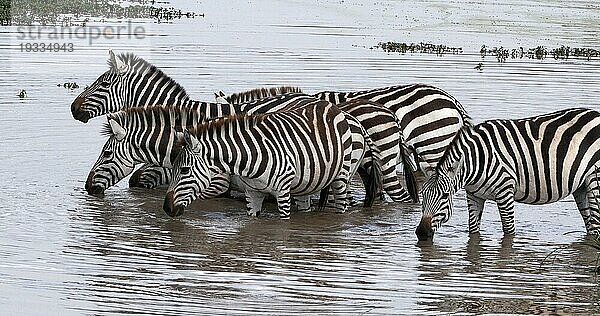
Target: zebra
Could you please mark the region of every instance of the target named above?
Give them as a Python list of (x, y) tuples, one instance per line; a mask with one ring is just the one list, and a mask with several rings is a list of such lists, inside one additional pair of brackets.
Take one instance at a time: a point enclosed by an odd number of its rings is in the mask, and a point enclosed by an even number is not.
[[(188, 126), (194, 126), (210, 118), (220, 117), (243, 112), (265, 112), (280, 105), (301, 106), (322, 102), (314, 98), (295, 94), (276, 96), (238, 105), (221, 104), (201, 102), (195, 102), (186, 106), (152, 106), (129, 108), (125, 110), (107, 114), (108, 123), (103, 130), (103, 134), (109, 136), (97, 160), (88, 175), (85, 187), (87, 192), (91, 194), (101, 194), (133, 171), (136, 164), (152, 164), (151, 175), (157, 174), (161, 168), (170, 168), (177, 152), (177, 131), (182, 131)], [(171, 171), (160, 171), (164, 175), (171, 175)]]
[[(108, 70), (101, 75), (74, 100), (71, 106), (71, 111), (74, 118), (85, 123), (92, 118), (130, 108), (148, 105), (167, 105), (184, 108), (205, 107), (208, 112), (206, 117), (213, 117), (231, 114), (237, 111), (246, 111), (252, 108), (257, 108), (256, 111), (265, 111), (270, 108), (275, 109), (285, 108), (292, 105), (314, 100), (314, 98), (299, 93), (286, 95), (285, 97), (273, 98), (263, 103), (251, 102), (242, 103), (237, 107), (233, 108), (218, 104), (205, 103), (191, 99), (183, 87), (155, 66), (143, 59), (131, 53), (125, 53), (117, 55), (109, 50)], [(167, 183), (170, 176), (170, 169), (159, 166), (146, 164), (131, 176), (129, 186), (152, 187)], [(101, 194), (107, 187), (98, 186), (92, 190)], [(281, 87), (280, 93), (294, 92), (292, 88), (286, 89)], [(106, 182), (112, 185), (123, 178), (119, 177)]]
[[(357, 99), (338, 104), (339, 108), (354, 119), (356, 118), (365, 130), (369, 138), (380, 151), (382, 173), (383, 177), (383, 188), (393, 201), (403, 203), (418, 202), (418, 196), (415, 179), (412, 172), (418, 170), (414, 158), (405, 142), (397, 120), (395, 114), (381, 105), (367, 100)], [(241, 101), (246, 101), (255, 97), (263, 97), (268, 95), (277, 94), (280, 90), (302, 93), (301, 89), (297, 87), (276, 87), (269, 89), (264, 88), (252, 90), (248, 93), (238, 93), (227, 96), (221, 91), (215, 93), (216, 101), (223, 104), (234, 104)], [(365, 159), (358, 170), (365, 186), (367, 197), (374, 193), (368, 191), (374, 186), (367, 184), (367, 179), (372, 179), (370, 170), (371, 166), (370, 159)], [(401, 185), (396, 172), (397, 161), (403, 161), (404, 171), (408, 191)], [(369, 206), (367, 202), (364, 206)]]
[[(229, 104), (242, 105), (254, 101), (286, 94), (292, 94), (297, 95), (302, 94), (301, 88), (290, 86), (281, 86), (269, 88), (258, 88), (233, 94), (226, 101), (225, 96), (221, 91), (221, 95), (215, 93), (217, 104)], [(170, 183), (172, 173), (172, 169), (167, 167), (157, 166), (147, 163), (134, 172), (129, 179), (129, 183), (130, 187), (153, 188)], [(288, 106), (296, 104), (298, 100), (291, 100), (279, 105), (273, 105), (273, 108), (282, 109)], [(365, 175), (365, 178), (370, 179), (370, 172)], [(150, 102), (153, 106), (155, 102)], [(352, 126), (354, 131), (354, 126)]]
[(470, 117), (458, 100), (439, 88), (425, 84), (411, 84), (409, 85), (399, 85), (354, 92), (343, 92), (323, 91), (312, 95), (320, 99), (326, 100), (334, 104), (339, 104), (349, 101), (359, 99), (372, 101), (386, 108), (395, 114), (399, 123), (400, 130), (409, 149), (418, 156), (419, 169), (429, 176), (429, 171), (428, 167), (437, 165), (446, 148), (461, 127), (472, 125)]
[[(86, 184), (86, 190), (91, 194), (101, 194), (108, 188), (129, 174), (137, 163), (144, 163), (153, 166), (151, 170), (162, 170), (156, 166), (163, 166), (170, 168), (179, 146), (176, 142), (179, 138), (177, 132), (187, 127), (194, 126), (205, 121), (203, 114), (210, 111), (209, 104), (201, 103), (191, 108), (154, 106), (131, 108), (124, 111), (108, 114), (108, 124), (103, 130), (105, 135), (109, 136), (98, 159), (90, 171)], [(375, 167), (368, 177), (368, 184), (371, 192), (376, 192), (380, 184), (380, 177), (379, 158), (377, 149), (370, 141), (359, 122), (344, 113), (350, 129), (352, 142), (351, 167), (350, 175), (353, 175), (366, 152)], [(310, 200), (300, 199), (298, 206), (299, 210), (310, 210)], [(367, 194), (365, 200), (365, 206), (369, 207), (373, 204), (374, 194)], [(324, 101), (311, 99), (316, 102), (303, 102), (304, 106), (317, 106)], [(220, 181), (223, 190), (216, 192), (220, 194), (225, 192), (229, 186)], [(237, 113), (231, 105), (228, 113)], [(220, 180), (229, 178), (224, 176)], [(370, 148), (368, 152), (365, 147)]]
[(244, 92), (236, 93), (227, 96), (221, 91), (215, 93), (215, 97), (218, 103), (239, 104), (273, 96), (290, 93), (304, 93), (301, 88), (292, 86), (281, 86), (277, 87), (273, 87), (269, 88), (263, 87), (250, 90)]
[[(358, 157), (353, 160), (353, 164), (360, 175), (365, 187), (366, 197), (363, 206), (370, 207), (373, 203), (372, 197), (378, 193), (370, 190), (375, 189), (380, 190), (379, 185), (370, 182), (373, 178), (373, 172), (382, 174), (383, 187), (391, 198), (397, 202), (412, 202), (416, 192), (416, 188), (411, 189), (414, 195), (410, 195), (400, 184), (396, 173), (396, 162), (400, 153), (400, 142), (397, 137), (401, 135), (397, 122), (393, 113), (377, 104), (364, 100), (357, 100), (337, 105), (346, 115), (353, 137), (353, 152), (362, 155), (362, 147), (367, 146), (365, 155), (366, 159)], [(276, 95), (282, 92), (292, 91), (298, 93), (303, 93), (299, 87), (276, 87), (270, 89), (260, 88), (241, 93), (237, 93), (227, 96), (221, 91), (215, 94), (217, 103), (224, 104), (235, 104), (257, 98), (261, 98), (271, 95)], [(377, 156), (377, 167), (383, 170), (371, 170), (373, 156)], [(407, 155), (406, 159), (403, 154), (402, 161), (409, 161), (411, 156)], [(384, 131), (373, 131), (376, 128)], [(410, 184), (416, 181), (406, 181)], [(374, 149), (378, 153), (372, 153)], [(352, 174), (356, 173), (353, 168)], [(381, 150), (382, 146), (385, 151)]]
[(447, 222), (452, 214), (452, 197), (459, 188), (466, 189), (469, 214), (469, 234), (478, 234), (485, 200), (494, 200), (497, 204), (504, 234), (511, 235), (515, 234), (513, 206), (515, 201), (527, 204), (545, 204), (555, 202), (572, 194), (584, 221), (587, 233), (600, 235), (600, 113), (591, 109), (578, 108), (559, 111), (539, 116), (513, 120), (489, 120), (472, 127), (463, 127), (454, 138), (423, 188), (422, 218), (416, 231), (419, 240), (430, 240), (443, 222)]
[(209, 186), (211, 175), (225, 173), (239, 176), (245, 188), (249, 215), (255, 215), (261, 208), (265, 194), (273, 194), (277, 201), (280, 218), (288, 219), (290, 215), (291, 196), (306, 196), (318, 191), (331, 189), (335, 197), (335, 207), (338, 212), (345, 212), (347, 205), (346, 194), (351, 171), (352, 141), (349, 128), (345, 115), (335, 106), (322, 100), (319, 104), (264, 114), (239, 114), (215, 119), (185, 131), (186, 146), (181, 150), (174, 164), (173, 177), (164, 201), (164, 211), (171, 216), (181, 215), (186, 207), (205, 189)]

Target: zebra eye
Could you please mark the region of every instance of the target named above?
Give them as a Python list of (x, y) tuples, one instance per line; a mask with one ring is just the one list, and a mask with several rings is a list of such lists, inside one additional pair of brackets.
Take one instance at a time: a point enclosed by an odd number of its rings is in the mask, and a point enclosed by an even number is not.
[(112, 156), (113, 152), (109, 150), (105, 150), (103, 153), (103, 157), (108, 158)]
[(448, 199), (449, 197), (449, 193), (447, 192), (443, 192), (441, 196), (443, 200), (444, 199)]
[(182, 167), (181, 170), (181, 174), (186, 175), (190, 173), (191, 169), (190, 167)]

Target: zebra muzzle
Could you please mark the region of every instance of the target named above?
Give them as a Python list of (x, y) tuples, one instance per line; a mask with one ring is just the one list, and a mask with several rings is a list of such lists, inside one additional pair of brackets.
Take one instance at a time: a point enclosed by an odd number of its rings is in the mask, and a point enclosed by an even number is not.
[(82, 107), (85, 101), (85, 98), (79, 97), (77, 97), (73, 102), (71, 106), (71, 111), (73, 118), (80, 121), (84, 123), (87, 123), (90, 118), (90, 114), (82, 109)]
[(433, 241), (434, 234), (434, 230), (432, 229), (431, 224), (432, 217), (430, 216), (423, 216), (416, 230), (416, 234), (417, 236), (419, 241)]
[(95, 195), (103, 194), (104, 193), (104, 189), (102, 186), (96, 185), (93, 184), (93, 180), (95, 175), (95, 172), (91, 171), (88, 176), (88, 177), (86, 181), (85, 188), (88, 193), (88, 194)]
[(163, 208), (166, 214), (172, 217), (176, 217), (182, 215), (184, 211), (184, 207), (180, 205), (176, 206), (174, 204), (174, 196), (173, 191), (168, 191), (164, 201)]

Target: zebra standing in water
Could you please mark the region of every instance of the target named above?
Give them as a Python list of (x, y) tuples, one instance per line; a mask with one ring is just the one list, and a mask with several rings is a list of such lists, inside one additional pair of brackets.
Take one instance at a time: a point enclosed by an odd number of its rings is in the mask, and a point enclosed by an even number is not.
[[(357, 169), (353, 169), (352, 174), (358, 171), (363, 181), (366, 191), (364, 204), (365, 208), (372, 206), (374, 196), (381, 192), (381, 185), (395, 202), (410, 202), (417, 199), (416, 186), (414, 179), (407, 181), (412, 189), (412, 196), (400, 185), (396, 172), (396, 165), (400, 155), (399, 129), (394, 114), (381, 106), (365, 100), (356, 100), (338, 106), (345, 114), (353, 136), (353, 164)], [(284, 91), (292, 91), (301, 93), (301, 88), (285, 87), (277, 87), (275, 88), (261, 88), (242, 93), (237, 93), (227, 96), (221, 91), (215, 93), (216, 101), (221, 104), (236, 104), (257, 98), (263, 98), (269, 95), (275, 95)], [(373, 183), (374, 173), (382, 175), (382, 184)], [(401, 161), (409, 161), (411, 157), (409, 153), (401, 157)], [(362, 157), (362, 149), (366, 145), (366, 154)], [(378, 157), (375, 164), (370, 157)], [(373, 129), (386, 130), (382, 132), (377, 131), (373, 132)], [(382, 171), (371, 169), (374, 166)], [(402, 153), (408, 153), (407, 149)], [(412, 171), (406, 174), (412, 175)], [(414, 161), (412, 165), (416, 167)]]
[(335, 92), (327, 91), (316, 93), (315, 97), (326, 100), (334, 104), (338, 104), (357, 99), (368, 100), (379, 104), (393, 112), (397, 117), (405, 142), (418, 155), (420, 168), (428, 176), (431, 172), (427, 167), (437, 165), (445, 150), (459, 129), (466, 125), (471, 125), (470, 118), (460, 103), (454, 98), (441, 89), (426, 84), (412, 84), (410, 85), (402, 85), (355, 92)]
[[(382, 172), (382, 184), (383, 188), (393, 201), (403, 203), (418, 202), (418, 195), (416, 185), (416, 181), (413, 176), (413, 171), (417, 169), (416, 163), (413, 156), (404, 141), (398, 122), (394, 113), (378, 104), (367, 100), (358, 99), (338, 104), (339, 108), (350, 116), (349, 123), (356, 121), (365, 129), (366, 134), (380, 152), (380, 161)], [(266, 96), (266, 95), (279, 93), (282, 88), (275, 88), (267, 89), (253, 89), (251, 94), (234, 94), (227, 96), (221, 91), (215, 94), (217, 102), (223, 104), (232, 104)], [(373, 186), (368, 184), (366, 179), (372, 179), (371, 164), (370, 159), (365, 159), (358, 170), (365, 186), (367, 197), (376, 194), (369, 191)], [(405, 169), (405, 174), (408, 191), (401, 185), (396, 172), (397, 161), (402, 161)], [(285, 87), (289, 90), (300, 93), (302, 92), (300, 88)], [(368, 202), (364, 206), (371, 206)]]
[(343, 213), (347, 206), (346, 194), (351, 172), (350, 167), (352, 141), (345, 114), (328, 102), (321, 101), (321, 103), (285, 111), (251, 115), (241, 114), (215, 119), (187, 131), (185, 139), (187, 144), (180, 153), (174, 165), (174, 174), (165, 199), (164, 210), (172, 216), (180, 215), (187, 206), (209, 185), (211, 175), (224, 173), (239, 176), (244, 185), (249, 207), (249, 215), (255, 215), (261, 208), (265, 194), (273, 194), (277, 200), (279, 214), (281, 218), (289, 218), (291, 201), (291, 196), (305, 196), (326, 189), (331, 189), (335, 197), (335, 208)]
[(469, 216), (469, 234), (478, 233), (485, 200), (495, 200), (498, 206), (504, 234), (511, 235), (515, 233), (513, 205), (515, 201), (530, 204), (544, 204), (559, 201), (572, 193), (589, 234), (600, 235), (600, 112), (587, 109), (570, 109), (539, 116), (515, 120), (491, 120), (472, 127), (464, 127), (457, 135), (444, 154), (433, 175), (423, 186), (423, 215), (416, 232), (419, 240), (432, 239), (435, 231), (450, 218), (452, 211), (452, 197), (457, 190), (464, 187), (467, 193)]
[[(209, 111), (206, 117), (214, 117), (233, 113), (228, 107), (217, 104), (202, 103), (191, 99), (183, 87), (155, 66), (132, 54), (124, 54), (116, 55), (110, 50), (108, 59), (109, 69), (100, 76), (74, 100), (71, 106), (71, 111), (74, 118), (85, 123), (92, 118), (130, 108), (148, 105), (167, 105), (185, 108), (191, 108), (197, 106), (206, 106)], [(150, 164), (146, 164), (130, 177), (130, 185), (134, 186), (149, 187), (168, 183), (170, 178), (170, 169)], [(258, 107), (277, 109), (314, 99), (303, 94), (293, 94), (285, 97), (275, 98), (261, 104), (254, 102), (244, 103), (244, 107), (239, 107), (240, 111)], [(285, 92), (282, 88), (280, 92)]]

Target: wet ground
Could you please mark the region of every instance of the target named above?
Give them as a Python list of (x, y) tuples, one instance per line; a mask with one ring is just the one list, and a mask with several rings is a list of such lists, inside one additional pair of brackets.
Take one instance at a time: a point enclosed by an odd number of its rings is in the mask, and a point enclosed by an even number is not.
[[(572, 199), (545, 206), (518, 205), (516, 212), (517, 236), (503, 240), (497, 212), (492, 202), (485, 208), (481, 237), (468, 239), (464, 193), (457, 196), (454, 217), (441, 230), (432, 245), (418, 245), (414, 230), (420, 218), (420, 206), (382, 203), (371, 209), (353, 208), (348, 214), (318, 213), (293, 214), (290, 221), (280, 221), (272, 211), (257, 219), (246, 217), (242, 202), (222, 199), (195, 203), (182, 218), (170, 219), (161, 209), (164, 190), (130, 190), (125, 180), (101, 198), (86, 195), (83, 183), (105, 140), (99, 133), (102, 117), (85, 125), (72, 119), (68, 106), (81, 90), (106, 69), (107, 49), (135, 52), (170, 74), (196, 99), (211, 100), (213, 90), (235, 92), (264, 85), (297, 84), (309, 92), (321, 90), (353, 90), (421, 81), (439, 86), (460, 100), (475, 120), (522, 117), (577, 106), (600, 109), (600, 60), (509, 60), (504, 63), (479, 55), (480, 45), (509, 47), (562, 46), (599, 48), (599, 6), (582, 1), (533, 1), (492, 4), (468, 1), (395, 2), (317, 1), (187, 3), (174, 1), (184, 12), (206, 13), (203, 18), (177, 20), (170, 24), (136, 20), (147, 35), (142, 39), (80, 39), (60, 39), (74, 44), (74, 52), (44, 53), (20, 52), (20, 44), (37, 40), (20, 40), (18, 27), (0, 27), (0, 211), (0, 313), (28, 315), (195, 314), (294, 314), (304, 312), (347, 315), (415, 314), (552, 313), (600, 313), (600, 283), (593, 271), (599, 253), (587, 244), (582, 221)], [(429, 42), (464, 48), (462, 55), (392, 54), (369, 48), (382, 41)], [(58, 85), (74, 82), (81, 87), (72, 90)], [(123, 25), (112, 20), (96, 26)], [(25, 99), (16, 95), (26, 89)]]

